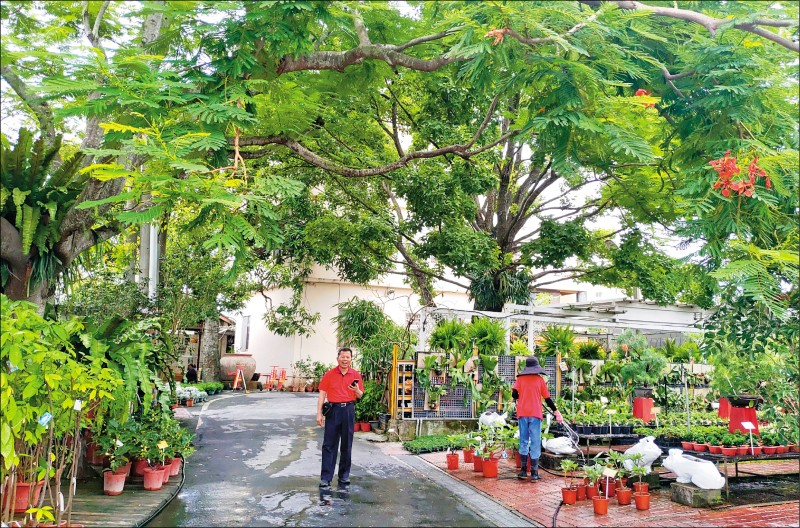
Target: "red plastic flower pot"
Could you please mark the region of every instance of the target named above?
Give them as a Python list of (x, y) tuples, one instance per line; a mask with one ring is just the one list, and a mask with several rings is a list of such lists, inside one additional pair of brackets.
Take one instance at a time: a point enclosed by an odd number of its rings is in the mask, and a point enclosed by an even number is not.
[(637, 510), (648, 510), (650, 507), (650, 493), (634, 493), (634, 499)]
[(469, 449), (465, 448), (463, 451), (464, 461), (466, 463), (473, 463), (474, 458), (473, 460), (474, 453), (473, 449)]
[(371, 429), (370, 423), (368, 422), (362, 422), (361, 421), (360, 426), (361, 431), (365, 432), (369, 432)]
[(586, 498), (588, 499), (592, 499), (596, 496), (599, 496), (599, 487), (596, 483), (595, 485), (587, 485), (586, 490)]
[(162, 472), (162, 483), (166, 485), (169, 481), (169, 475), (171, 466), (171, 462), (169, 466), (162, 464), (158, 464), (155, 466), (157, 470), (161, 470)]
[(458, 453), (449, 453), (446, 455), (447, 467), (448, 470), (459, 470), (459, 458)]
[(577, 487), (577, 501), (581, 501), (586, 500), (587, 486), (584, 484), (578, 484)]
[(577, 500), (577, 488), (574, 487), (570, 488), (561, 488), (562, 494), (562, 501), (566, 504), (575, 504)]
[(736, 456), (738, 449), (737, 447), (723, 447), (722, 450), (722, 455), (728, 457)]
[(773, 455), (777, 453), (777, 446), (763, 446), (762, 451), (763, 449), (763, 454), (768, 455)]
[(627, 479), (627, 477), (618, 477), (615, 481), (615, 486), (617, 490), (626, 487)]
[(684, 451), (692, 451), (693, 449), (693, 443), (689, 441), (681, 441), (681, 446)]
[(133, 464), (132, 472), (134, 476), (138, 476), (140, 477), (144, 475), (144, 471), (148, 466), (148, 461), (145, 459), (136, 459)]
[(103, 473), (104, 484), (103, 491), (104, 495), (116, 496), (122, 494), (126, 476), (124, 471), (113, 472), (109, 470)]
[(161, 489), (163, 485), (163, 469), (158, 469), (154, 467), (148, 467), (144, 469), (144, 489), (150, 491), (157, 491)]
[(483, 460), (482, 467), (483, 476), (486, 478), (498, 478), (498, 473), (499, 459), (495, 458), (489, 458)]
[(176, 457), (172, 459), (169, 473), (170, 477), (177, 476), (180, 474), (181, 465), (182, 461), (180, 457)]
[(747, 455), (749, 450), (749, 446), (745, 445), (743, 446), (736, 447), (737, 451), (736, 453), (738, 457), (739, 456)]
[[(30, 483), (20, 482), (16, 482), (16, 491), (14, 507), (14, 513), (23, 513), (28, 509), (29, 505), (28, 499), (31, 488), (33, 487), (33, 495), (30, 504), (34, 505), (38, 503), (39, 497), (45, 480), (41, 480), (34, 485)], [(10, 492), (3, 495), (3, 510), (5, 510), (7, 501), (11, 494)]]
[(706, 452), (708, 447), (707, 444), (703, 443), (693, 443), (693, 447), (694, 451), (701, 452)]
[(649, 484), (645, 482), (637, 482), (633, 484), (633, 487), (634, 493), (648, 493), (649, 489)]
[(355, 423), (354, 424), (354, 432), (359, 432), (361, 429), (361, 424), (357, 422)]
[[(599, 496), (610, 497), (615, 497), (615, 481), (612, 479), (608, 479), (608, 481), (604, 480), (600, 481), (599, 492), (600, 490)], [(605, 489), (607, 485), (608, 489)]]
[(708, 452), (712, 454), (721, 454), (722, 452), (722, 446), (714, 445), (709, 445), (708, 448)]
[(619, 505), (630, 505), (632, 500), (632, 489), (624, 487), (617, 489), (616, 493), (616, 497)]
[(776, 454), (784, 454), (788, 452), (788, 446), (786, 445), (779, 445), (781, 446), (777, 446), (777, 449)]
[(515, 459), (515, 463), (517, 468), (521, 468), (521, 455), (519, 451), (515, 450), (514, 449)]
[(476, 454), (473, 458), (474, 469), (472, 469), (476, 472), (482, 472), (483, 470), (483, 458), (477, 455)]
[(789, 447), (789, 452), (796, 453), (800, 452), (800, 444), (791, 444), (787, 447)]
[(752, 448), (748, 448), (748, 454), (755, 456), (761, 455), (762, 451), (762, 446), (753, 446)]
[(593, 502), (594, 512), (597, 515), (604, 515), (608, 514), (609, 499), (605, 497), (598, 496), (593, 498)]

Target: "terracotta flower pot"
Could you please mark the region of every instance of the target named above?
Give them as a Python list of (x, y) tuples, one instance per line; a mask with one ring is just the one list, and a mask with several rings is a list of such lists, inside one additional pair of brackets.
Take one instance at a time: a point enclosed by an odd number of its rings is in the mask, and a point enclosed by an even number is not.
[(616, 493), (616, 497), (619, 505), (630, 505), (632, 498), (632, 489), (624, 487), (617, 489)]
[(722, 450), (722, 455), (728, 457), (736, 456), (738, 449), (737, 447), (723, 447)]
[(748, 454), (755, 456), (761, 455), (762, 451), (762, 446), (754, 446), (751, 448), (748, 447), (747, 455)]
[(748, 454), (749, 446), (745, 445), (744, 446), (740, 446), (736, 448), (737, 450), (736, 454), (739, 456), (747, 455)]
[(681, 441), (681, 446), (684, 451), (692, 451), (693, 449), (693, 443), (689, 441)]
[(637, 510), (648, 510), (650, 507), (650, 493), (634, 493), (634, 499)]
[(476, 472), (482, 472), (483, 470), (483, 458), (479, 456), (475, 455), (473, 459), (474, 468), (473, 471)]
[(781, 446), (777, 446), (777, 449), (776, 454), (784, 454), (788, 452), (788, 446), (786, 445), (779, 445)]
[(483, 459), (482, 468), (482, 473), (485, 478), (498, 478), (499, 458), (489, 458), (487, 459)]
[(473, 460), (474, 453), (473, 449), (469, 448), (464, 448), (463, 451), (464, 462), (467, 463), (473, 463), (474, 458)]
[(158, 469), (154, 467), (148, 467), (144, 469), (144, 489), (150, 491), (157, 491), (161, 489), (163, 485), (163, 469)]
[(800, 452), (800, 444), (789, 444), (789, 452), (795, 453)]
[(586, 500), (587, 486), (584, 484), (578, 484), (577, 487), (577, 501), (581, 501)]
[(712, 454), (721, 454), (722, 452), (722, 446), (716, 445), (709, 445), (708, 448), (708, 452)]
[(459, 458), (458, 453), (449, 453), (446, 455), (447, 465), (447, 470), (459, 470)]
[(104, 481), (103, 493), (106, 495), (115, 496), (122, 494), (126, 477), (125, 471), (119, 471), (115, 472), (108, 470), (110, 471), (104, 471), (103, 475)]
[(361, 429), (361, 425), (359, 422), (355, 422), (354, 425), (354, 432), (359, 432)]
[(368, 422), (360, 422), (360, 430), (365, 432), (369, 432), (371, 429), (370, 423)]
[(608, 514), (609, 499), (605, 497), (598, 496), (593, 498), (593, 502), (594, 512), (597, 515), (604, 515)]
[(777, 453), (777, 446), (763, 446), (762, 450), (764, 455), (773, 455)]
[(176, 457), (172, 459), (169, 473), (170, 477), (175, 476), (179, 476), (180, 472), (181, 466), (182, 461), (180, 457)]
[(649, 489), (649, 484), (645, 482), (635, 482), (633, 485), (634, 494), (639, 493), (648, 493)]
[(186, 407), (193, 407), (194, 405), (194, 399), (188, 398), (186, 400)]
[(515, 450), (514, 449), (515, 459), (515, 464), (517, 468), (521, 468), (521, 455), (519, 451)]
[(694, 451), (701, 452), (706, 452), (708, 448), (707, 444), (701, 443), (693, 443), (693, 447)]
[(562, 501), (566, 504), (575, 504), (577, 500), (577, 488), (574, 487), (570, 488), (561, 488), (562, 494)]
[(617, 490), (626, 487), (627, 479), (627, 477), (618, 477), (615, 481), (615, 486)]
[(596, 484), (592, 485), (587, 485), (586, 490), (586, 498), (588, 499), (592, 499), (596, 496), (599, 496), (599, 486)]

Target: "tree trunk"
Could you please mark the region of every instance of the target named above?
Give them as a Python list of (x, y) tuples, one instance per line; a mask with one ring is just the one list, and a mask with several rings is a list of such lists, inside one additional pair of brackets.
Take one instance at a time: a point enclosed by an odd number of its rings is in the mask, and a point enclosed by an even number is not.
[(206, 381), (219, 379), (219, 364), (220, 358), (219, 331), (220, 325), (218, 316), (205, 319), (203, 327), (203, 332), (201, 340), (199, 367), (203, 369), (203, 377)]

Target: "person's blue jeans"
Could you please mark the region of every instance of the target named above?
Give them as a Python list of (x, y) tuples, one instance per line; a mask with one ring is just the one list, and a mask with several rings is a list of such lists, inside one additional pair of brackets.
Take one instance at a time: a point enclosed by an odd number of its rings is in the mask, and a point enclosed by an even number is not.
[(519, 449), (520, 455), (528, 455), (532, 460), (540, 458), (541, 452), (541, 419), (534, 417), (520, 417), (518, 420), (520, 445)]

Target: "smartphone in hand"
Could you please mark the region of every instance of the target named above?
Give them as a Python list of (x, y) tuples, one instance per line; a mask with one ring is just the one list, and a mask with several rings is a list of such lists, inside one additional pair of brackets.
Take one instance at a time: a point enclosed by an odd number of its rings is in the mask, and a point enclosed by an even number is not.
[(349, 387), (352, 389), (356, 389), (358, 385), (358, 381), (357, 380), (353, 380)]

